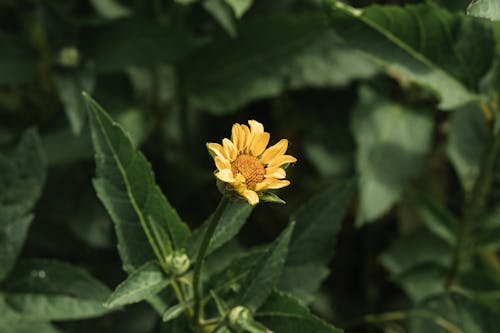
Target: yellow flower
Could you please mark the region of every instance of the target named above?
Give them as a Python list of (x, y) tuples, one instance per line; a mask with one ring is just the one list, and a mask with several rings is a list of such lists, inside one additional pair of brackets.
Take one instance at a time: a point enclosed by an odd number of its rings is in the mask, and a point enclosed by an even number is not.
[(285, 154), (288, 146), (288, 140), (283, 139), (274, 145), (266, 149), (271, 135), (265, 131), (262, 124), (254, 120), (248, 120), (249, 126), (241, 124), (233, 124), (231, 140), (224, 138), (222, 144), (208, 143), (207, 147), (214, 159), (217, 169), (215, 176), (221, 181), (228, 184), (228, 188), (234, 191), (247, 200), (249, 204), (256, 205), (259, 201), (259, 194), (267, 190), (281, 188), (289, 185), (284, 167), (290, 163), (296, 162), (296, 158)]

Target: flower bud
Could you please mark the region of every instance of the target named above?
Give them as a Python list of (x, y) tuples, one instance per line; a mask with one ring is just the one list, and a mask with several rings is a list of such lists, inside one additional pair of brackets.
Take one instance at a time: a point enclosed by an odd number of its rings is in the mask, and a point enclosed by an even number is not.
[(63, 48), (62, 48), (59, 54), (59, 58), (58, 60), (61, 65), (65, 67), (69, 67), (73, 68), (78, 66), (80, 59), (80, 57), (78, 49), (72, 46), (67, 46)]
[(240, 306), (236, 306), (229, 312), (229, 316), (228, 317), (230, 326), (236, 329), (236, 330), (240, 330), (243, 329), (248, 326), (249, 323), (253, 322), (253, 318), (250, 312), (246, 307)]
[(229, 312), (228, 316), (229, 326), (234, 330), (239, 333), (247, 332), (250, 333), (274, 333), (261, 324), (255, 321), (249, 309), (243, 306), (236, 306)]
[(167, 269), (172, 275), (177, 276), (184, 274), (188, 270), (190, 266), (190, 259), (184, 251), (175, 251), (168, 255), (165, 259)]

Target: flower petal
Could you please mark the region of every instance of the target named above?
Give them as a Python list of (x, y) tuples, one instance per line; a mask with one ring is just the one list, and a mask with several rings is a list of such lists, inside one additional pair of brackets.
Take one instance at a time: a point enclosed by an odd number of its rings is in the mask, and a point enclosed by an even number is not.
[(238, 151), (242, 151), (244, 145), (246, 140), (245, 132), (244, 131), (241, 124), (236, 123), (232, 126), (232, 130), (231, 139), (234, 144), (234, 145)]
[(271, 189), (277, 189), (285, 187), (291, 184), (289, 180), (272, 180), (269, 184), (268, 188)]
[(284, 169), (280, 168), (267, 168), (266, 171), (265, 178), (270, 178), (281, 179), (286, 178), (286, 173)]
[(259, 202), (259, 198), (256, 192), (251, 190), (245, 190), (243, 194), (242, 192), (242, 195), (247, 201), (250, 205), (254, 206)]
[(252, 141), (253, 137), (253, 134), (251, 133), (249, 128), (245, 125), (241, 125), (242, 131), (244, 133), (243, 136), (241, 151), (244, 152), (248, 152), (246, 151), (250, 149), (247, 149)]
[(225, 155), (229, 161), (233, 161), (236, 159), (238, 152), (237, 148), (236, 147), (233, 143), (233, 142), (226, 138), (224, 138), (223, 141), (223, 146), (225, 154)]
[(286, 152), (288, 145), (288, 141), (287, 139), (283, 139), (279, 141), (279, 142), (265, 150), (263, 154), (261, 159), (262, 163), (267, 164), (271, 164), (275, 158), (277, 158), (281, 156)]
[(226, 158), (225, 154), (224, 149), (221, 144), (215, 143), (207, 143), (206, 145), (208, 150), (217, 156), (219, 156), (222, 158)]
[(263, 133), (264, 131), (264, 126), (259, 122), (255, 120), (249, 120), (248, 123), (250, 125), (250, 129), (253, 134)]
[(254, 190), (258, 192), (263, 191), (269, 189), (277, 189), (285, 187), (289, 185), (291, 181), (286, 180), (270, 179), (266, 179), (262, 182), (257, 184)]
[(258, 156), (262, 154), (267, 146), (269, 142), (270, 136), (270, 134), (266, 132), (262, 132), (264, 133), (258, 133), (253, 135), (253, 139), (250, 143), (249, 149), (251, 154), (254, 156)]
[(233, 183), (235, 180), (234, 176), (231, 170), (229, 169), (224, 169), (220, 171), (215, 173), (215, 176), (220, 180), (227, 183)]
[(227, 169), (231, 170), (231, 164), (226, 158), (222, 158), (219, 156), (215, 156), (214, 159), (217, 169), (220, 171)]
[(284, 165), (284, 164), (293, 163), (297, 162), (297, 159), (294, 157), (290, 155), (284, 155), (277, 157), (274, 159), (269, 163), (268, 162), (269, 167), (278, 167)]

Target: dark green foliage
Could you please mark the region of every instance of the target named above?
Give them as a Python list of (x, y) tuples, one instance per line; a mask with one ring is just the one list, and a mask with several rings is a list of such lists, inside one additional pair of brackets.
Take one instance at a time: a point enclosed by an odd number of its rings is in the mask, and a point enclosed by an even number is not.
[(2, 189), (0, 195), (0, 281), (4, 279), (14, 265), (25, 240), (28, 229), (33, 219), (31, 211), (40, 195), (46, 176), (46, 162), (38, 133), (33, 130), (27, 130), (15, 150), (9, 156), (0, 154), (0, 185)]
[[(343, 0), (4, 0), (0, 2), (0, 333), (76, 333), (81, 332), (162, 333), (266, 333), (411, 332), (490, 333), (500, 331), (500, 40), (500, 6), (496, 0)], [(262, 201), (254, 208), (214, 177), (215, 164), (205, 145), (231, 137), (231, 125), (253, 119), (263, 123), (272, 144), (288, 138), (288, 153), (298, 159), (285, 170), (291, 185), (264, 195), (283, 204)], [(223, 192), (232, 194), (215, 210)]]

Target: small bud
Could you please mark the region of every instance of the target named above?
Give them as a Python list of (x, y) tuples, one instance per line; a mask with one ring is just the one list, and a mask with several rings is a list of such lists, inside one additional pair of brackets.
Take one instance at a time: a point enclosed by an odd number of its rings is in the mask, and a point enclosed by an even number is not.
[(73, 68), (78, 66), (80, 59), (80, 57), (79, 52), (77, 48), (73, 46), (67, 46), (63, 48), (62, 48), (59, 54), (58, 61), (62, 66), (67, 67), (71, 67)]
[(229, 325), (233, 330), (239, 333), (247, 332), (250, 333), (274, 333), (261, 324), (255, 321), (249, 309), (243, 306), (237, 306), (230, 310), (228, 317)]
[(169, 255), (165, 259), (166, 265), (168, 270), (172, 275), (177, 276), (184, 274), (188, 270), (190, 266), (190, 259), (184, 251), (175, 251)]
[(253, 318), (250, 312), (246, 307), (241, 306), (237, 306), (232, 309), (231, 310), (228, 317), (230, 325), (234, 328), (238, 330), (239, 329), (244, 329), (251, 322), (253, 322)]

